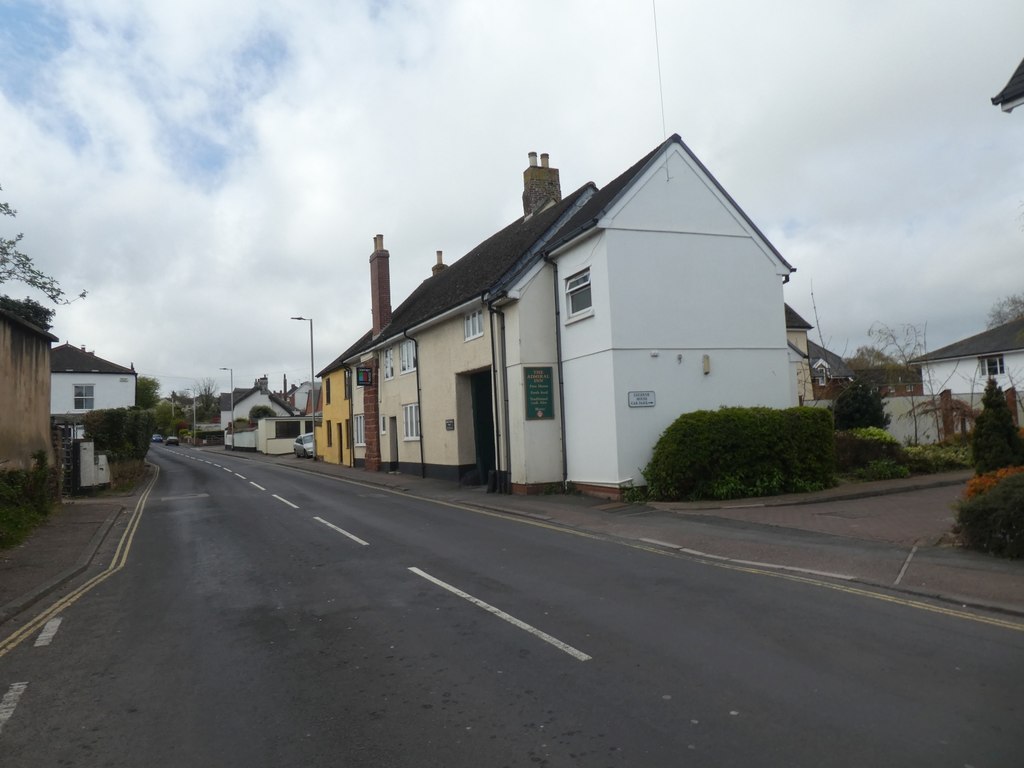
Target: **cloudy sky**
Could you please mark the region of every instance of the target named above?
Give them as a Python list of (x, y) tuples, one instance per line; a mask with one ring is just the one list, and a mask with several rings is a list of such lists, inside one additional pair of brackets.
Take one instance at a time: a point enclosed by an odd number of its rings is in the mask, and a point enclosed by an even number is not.
[[(567, 193), (590, 180), (602, 187), (673, 132), (679, 134), (797, 271), (785, 289), (787, 300), (838, 354), (852, 354), (874, 323), (921, 327), (931, 350), (984, 329), (992, 303), (1024, 288), (1024, 108), (1006, 115), (990, 103), (1024, 56), (1024, 4), (1017, 0), (784, 0), (656, 0), (306, 0), (290, 3), (243, 0), (0, 0), (0, 197), (18, 211), (17, 219), (0, 219), (0, 235), (25, 234), (20, 248), (71, 295), (86, 289), (89, 297), (57, 310), (53, 333), (161, 381), (164, 393), (213, 377), (227, 390), (229, 366), (239, 387), (266, 373), (275, 387), (309, 378), (309, 326), (289, 317), (313, 316), (317, 371), (369, 328), (368, 258), (378, 232), (390, 251), (395, 305), (428, 275), (438, 249), (449, 263), (521, 214), (522, 173), (530, 150), (549, 153)], [(43, 298), (21, 284), (7, 283), (0, 293)]]

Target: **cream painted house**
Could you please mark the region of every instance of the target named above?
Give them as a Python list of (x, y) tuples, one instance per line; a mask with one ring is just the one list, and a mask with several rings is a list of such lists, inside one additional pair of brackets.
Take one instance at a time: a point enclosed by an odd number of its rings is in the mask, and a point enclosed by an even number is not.
[(353, 398), (355, 464), (370, 469), (396, 469), (527, 493), (569, 484), (591, 493), (613, 496), (644, 481), (641, 473), (661, 432), (683, 412), (732, 405), (786, 407), (799, 403), (782, 290), (793, 270), (679, 138), (674, 135), (605, 187), (588, 184), (562, 199), (556, 170), (532, 154), (524, 176), (524, 215), (446, 268), (439, 257), (432, 274), (392, 314), (388, 254), (378, 234), (370, 260), (373, 329), (338, 359), (357, 374)]

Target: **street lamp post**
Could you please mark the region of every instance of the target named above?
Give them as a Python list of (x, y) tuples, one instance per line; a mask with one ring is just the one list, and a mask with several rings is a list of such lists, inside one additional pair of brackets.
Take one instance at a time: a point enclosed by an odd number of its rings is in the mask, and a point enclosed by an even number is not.
[(316, 461), (317, 451), (315, 426), (315, 401), (314, 396), (315, 392), (314, 375), (313, 331), (313, 319), (300, 316), (294, 316), (289, 319), (304, 321), (308, 321), (310, 329), (310, 393), (309, 398), (313, 429), (312, 428), (313, 440), (313, 460)]
[(230, 387), (231, 409), (231, 421), (230, 425), (231, 429), (231, 449), (234, 450), (234, 424), (235, 420), (234, 407), (233, 368), (227, 367), (221, 367), (220, 370), (228, 370), (230, 374)]
[(192, 437), (192, 446), (197, 448), (197, 415), (196, 411), (197, 407), (197, 402), (198, 388), (191, 389), (192, 399), (193, 422)]

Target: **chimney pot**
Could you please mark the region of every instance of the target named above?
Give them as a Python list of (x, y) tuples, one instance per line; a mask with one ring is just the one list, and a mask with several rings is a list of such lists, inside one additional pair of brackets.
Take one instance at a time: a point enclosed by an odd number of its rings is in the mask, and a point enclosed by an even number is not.
[(541, 163), (541, 168), (549, 168), (549, 153), (543, 153), (540, 155)]
[(379, 251), (383, 249), (383, 234), (378, 234), (373, 237), (375, 251)]
[(443, 263), (443, 252), (440, 250), (436, 250), (436, 264), (432, 268), (432, 275), (436, 275), (442, 271), (448, 266)]
[(530, 167), (537, 167), (537, 152), (533, 151), (528, 153)]
[(558, 168), (549, 167), (549, 156), (546, 152), (541, 155), (542, 166), (537, 166), (537, 152), (529, 152), (530, 166), (523, 172), (524, 182), (523, 201), (524, 215), (528, 217), (552, 202), (557, 203), (562, 200)]

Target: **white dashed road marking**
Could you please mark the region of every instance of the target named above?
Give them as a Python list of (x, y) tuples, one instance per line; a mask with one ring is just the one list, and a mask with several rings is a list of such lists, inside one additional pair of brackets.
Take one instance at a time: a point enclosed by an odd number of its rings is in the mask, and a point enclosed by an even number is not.
[(336, 531), (347, 537), (357, 543), (364, 546), (369, 546), (369, 543), (337, 526), (319, 517), (314, 517), (315, 520)]
[(62, 617), (56, 617), (47, 622), (34, 643), (34, 647), (39, 647), (48, 646), (52, 641), (62, 621)]
[(8, 691), (0, 702), (0, 732), (2, 732), (4, 726), (13, 714), (20, 698), (23, 693), (28, 686), (28, 682), (19, 682), (11, 685)]

